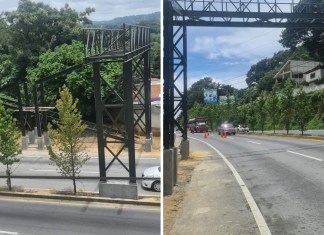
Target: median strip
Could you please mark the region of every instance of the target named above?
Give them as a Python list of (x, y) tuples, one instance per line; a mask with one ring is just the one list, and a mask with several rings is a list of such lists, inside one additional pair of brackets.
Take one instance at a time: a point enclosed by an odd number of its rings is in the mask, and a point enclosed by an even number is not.
[(308, 158), (319, 161), (323, 161), (324, 160), (314, 157), (313, 157), (299, 153), (287, 150), (287, 152), (298, 155)]

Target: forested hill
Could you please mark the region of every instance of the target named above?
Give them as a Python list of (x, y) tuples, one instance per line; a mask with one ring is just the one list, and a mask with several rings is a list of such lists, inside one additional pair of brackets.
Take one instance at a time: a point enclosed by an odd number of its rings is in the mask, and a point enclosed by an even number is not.
[(152, 28), (159, 27), (160, 23), (160, 12), (155, 12), (155, 13), (139, 15), (128, 16), (115, 18), (111, 20), (105, 21), (94, 21), (92, 22), (94, 27), (106, 27), (104, 28), (110, 27), (114, 27), (122, 25), (123, 23), (130, 24), (138, 24), (145, 25)]

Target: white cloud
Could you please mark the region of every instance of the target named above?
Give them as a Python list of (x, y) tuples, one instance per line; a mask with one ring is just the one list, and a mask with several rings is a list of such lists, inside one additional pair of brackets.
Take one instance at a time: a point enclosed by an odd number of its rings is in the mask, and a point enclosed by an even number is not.
[(272, 56), (274, 52), (282, 49), (282, 46), (278, 42), (281, 33), (281, 29), (272, 29), (233, 28), (229, 29), (208, 30), (194, 29), (190, 31), (192, 35), (189, 34), (191, 40), (189, 48), (189, 53), (193, 53), (198, 55), (202, 55), (207, 59), (213, 60), (220, 59), (228, 59), (240, 61), (241, 60), (247, 61), (251, 64), (263, 58)]

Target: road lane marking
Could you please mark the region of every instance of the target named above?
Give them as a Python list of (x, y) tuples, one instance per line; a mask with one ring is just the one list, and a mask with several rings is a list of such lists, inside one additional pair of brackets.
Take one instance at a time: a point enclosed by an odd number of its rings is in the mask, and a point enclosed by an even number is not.
[(252, 141), (247, 141), (247, 142), (260, 145), (261, 143), (256, 142)]
[(33, 169), (29, 169), (29, 171), (42, 172), (54, 172), (57, 170), (45, 170)]
[(57, 170), (48, 170), (34, 169), (29, 169), (30, 171), (41, 172), (54, 172)]
[(240, 186), (243, 193), (248, 203), (257, 225), (259, 229), (261, 235), (271, 235), (270, 229), (269, 228), (264, 218), (255, 201), (252, 195), (247, 187), (239, 174), (234, 167), (228, 160), (220, 151), (210, 144), (204, 141), (192, 137), (188, 137), (198, 141), (202, 142), (206, 144), (218, 153), (226, 164), (230, 169), (235, 177), (237, 182)]
[(230, 139), (234, 140), (236, 138), (230, 137), (227, 138)]
[(19, 233), (15, 232), (3, 231), (0, 231), (0, 234), (5, 234), (16, 235)]
[(81, 171), (81, 173), (95, 174), (99, 174), (99, 172), (95, 172), (87, 171)]
[(318, 161), (322, 161), (324, 160), (314, 157), (313, 157), (299, 153), (287, 150), (287, 152), (298, 155), (308, 158), (313, 159)]

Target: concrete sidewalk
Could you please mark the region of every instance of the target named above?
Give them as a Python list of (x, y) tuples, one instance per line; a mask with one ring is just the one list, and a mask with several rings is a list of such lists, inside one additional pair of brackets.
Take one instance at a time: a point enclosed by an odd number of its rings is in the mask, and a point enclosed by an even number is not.
[(192, 151), (197, 151), (202, 150), (205, 152), (208, 150), (209, 155), (204, 156), (194, 170), (191, 181), (186, 188), (186, 193), (182, 207), (178, 213), (176, 220), (170, 234), (174, 235), (179, 234), (239, 234), (246, 234), (251, 235), (256, 234), (260, 234), (252, 213), (238, 184), (231, 171), (218, 154), (206, 145), (190, 139), (190, 144)]

